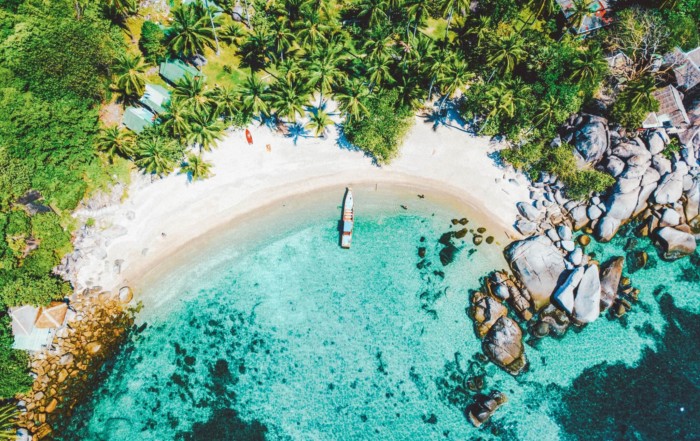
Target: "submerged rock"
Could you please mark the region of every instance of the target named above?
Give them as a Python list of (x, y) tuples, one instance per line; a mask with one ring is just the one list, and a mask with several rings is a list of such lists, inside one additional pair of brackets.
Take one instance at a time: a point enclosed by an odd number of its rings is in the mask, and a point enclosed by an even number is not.
[(498, 319), (494, 325), (490, 329), (482, 343), (482, 348), (486, 356), (493, 362), (515, 376), (524, 369), (527, 363), (522, 342), (522, 331), (516, 322), (507, 316)]
[(644, 251), (632, 251), (628, 253), (626, 257), (628, 269), (630, 274), (632, 274), (641, 269), (645, 267), (648, 261), (648, 254)]
[(657, 241), (661, 247), (663, 252), (663, 258), (667, 260), (675, 260), (694, 253), (697, 245), (694, 236), (688, 232), (672, 227), (665, 227), (657, 230), (655, 234)]
[[(557, 337), (560, 337), (564, 335), (570, 323), (568, 316), (564, 311), (550, 304), (540, 312), (538, 323), (546, 324), (548, 333)], [(539, 335), (535, 334), (536, 336), (542, 337), (545, 335)]]
[(563, 255), (555, 245), (545, 236), (537, 236), (520, 241), (513, 242), (504, 251), (505, 256), (517, 278), (521, 281), (524, 287), (530, 294), (535, 310), (539, 310), (549, 304), (551, 295), (557, 287), (559, 279), (565, 269), (565, 260)]
[(480, 394), (476, 395), (475, 400), (466, 410), (466, 413), (470, 421), (475, 427), (479, 427), (489, 419), (497, 409), (507, 401), (507, 399), (505, 395), (497, 391), (492, 391), (488, 396)]

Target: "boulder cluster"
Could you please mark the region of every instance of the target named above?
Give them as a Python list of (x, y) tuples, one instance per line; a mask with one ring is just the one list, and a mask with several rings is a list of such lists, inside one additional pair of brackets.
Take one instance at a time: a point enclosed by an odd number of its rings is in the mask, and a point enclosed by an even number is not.
[[(566, 196), (564, 186), (557, 177), (545, 174), (530, 186), (530, 200), (518, 203), (519, 214), (515, 227), (526, 238), (511, 243), (503, 252), (513, 274), (497, 270), (486, 277), (483, 290), (472, 293), (469, 313), (474, 322), (476, 334), (483, 339), (483, 352), (494, 363), (514, 375), (523, 371), (527, 364), (522, 342), (523, 333), (515, 317), (525, 324), (529, 334), (535, 339), (551, 336), (562, 337), (570, 325), (583, 326), (596, 320), (608, 309), (613, 317), (623, 316), (637, 300), (639, 292), (623, 274), (626, 261), (631, 273), (645, 266), (648, 257), (645, 252), (629, 252), (627, 258), (613, 257), (602, 265), (584, 252), (592, 237), (601, 242), (610, 241), (623, 225), (633, 220), (638, 220), (637, 235), (650, 237), (658, 247), (662, 259), (673, 260), (692, 254), (700, 237), (700, 145), (689, 143), (677, 149), (669, 147), (672, 141), (662, 128), (639, 135), (624, 137), (602, 117), (584, 114), (572, 117), (555, 143), (567, 142), (574, 146), (578, 166), (606, 170), (616, 179), (615, 186), (604, 194), (594, 194), (586, 201), (569, 200)], [(575, 235), (581, 229), (583, 234)]]
[(35, 380), (32, 389), (25, 394), (17, 396), (20, 412), (18, 424), (20, 440), (31, 440), (50, 439), (57, 425), (65, 423), (74, 407), (78, 403), (91, 393), (99, 370), (108, 357), (122, 344), (133, 324), (133, 315), (127, 305), (133, 297), (130, 289), (125, 287), (116, 293), (103, 292), (99, 289), (87, 290), (81, 293), (76, 293), (71, 300), (72, 313), (68, 324), (57, 331), (50, 347), (33, 355), (30, 368)]
[[(595, 194), (587, 201), (568, 200), (563, 192), (563, 185), (556, 177), (545, 174), (531, 188), (531, 201), (518, 203), (520, 215), (515, 226), (524, 237), (541, 234), (562, 222), (567, 222), (575, 230), (583, 230), (602, 242), (610, 241), (624, 224), (636, 218), (641, 222), (639, 233), (652, 238), (659, 247), (663, 259), (672, 260), (694, 253), (700, 235), (700, 146), (690, 143), (683, 145), (676, 152), (669, 148), (671, 140), (664, 129), (657, 129), (640, 136), (623, 137), (618, 130), (611, 130), (603, 117), (583, 114), (573, 117), (563, 131), (564, 135), (554, 142), (567, 141), (575, 147), (575, 155), (581, 167), (594, 167), (606, 171), (616, 179), (615, 186), (605, 194)], [(568, 239), (564, 244), (567, 251), (572, 248), (572, 242)]]
[[(664, 129), (657, 129), (640, 136), (622, 137), (618, 131), (610, 131), (611, 141), (598, 160), (587, 162), (592, 166), (603, 168), (616, 179), (616, 185), (605, 195), (598, 195), (583, 203), (571, 202), (564, 207), (571, 217), (577, 229), (585, 228), (593, 233), (599, 241), (606, 242), (612, 239), (622, 225), (637, 217), (641, 221), (640, 234), (649, 236), (659, 245), (662, 257), (668, 260), (673, 260), (693, 253), (696, 248), (696, 239), (700, 238), (700, 168), (698, 160), (700, 154), (698, 147), (691, 143), (680, 146), (677, 152), (668, 148), (672, 141)], [(583, 138), (580, 145), (586, 145)], [(579, 151), (579, 144), (574, 144)]]

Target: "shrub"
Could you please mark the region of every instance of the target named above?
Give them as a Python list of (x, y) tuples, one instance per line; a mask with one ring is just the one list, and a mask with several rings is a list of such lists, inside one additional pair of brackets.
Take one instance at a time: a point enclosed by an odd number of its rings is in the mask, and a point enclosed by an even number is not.
[(29, 375), (29, 358), (26, 352), (18, 350), (12, 349), (13, 338), (10, 331), (10, 321), (8, 316), (0, 312), (0, 400), (11, 398), (16, 394), (21, 392), (25, 392), (32, 386), (32, 379)]
[(162, 29), (155, 23), (149, 21), (145, 21), (142, 26), (141, 33), (141, 37), (139, 41), (139, 48), (140, 48), (145, 60), (151, 63), (156, 63), (160, 61), (165, 57), (166, 51), (166, 47), (163, 43), (165, 35)]
[(369, 98), (365, 104), (368, 110), (368, 115), (362, 119), (353, 120), (345, 125), (343, 129), (345, 135), (349, 141), (374, 157), (378, 164), (387, 164), (396, 156), (401, 143), (412, 124), (412, 112), (410, 108), (398, 105), (398, 92), (394, 91), (384, 91), (373, 97)]
[(587, 197), (593, 192), (602, 192), (615, 183), (614, 178), (606, 173), (591, 169), (578, 169), (572, 146), (565, 144), (555, 147), (548, 147), (541, 143), (532, 143), (516, 148), (502, 150), (501, 155), (504, 160), (510, 163), (516, 168), (528, 174), (532, 180), (538, 180), (543, 172), (555, 175), (564, 183), (566, 195), (573, 199), (583, 199)]

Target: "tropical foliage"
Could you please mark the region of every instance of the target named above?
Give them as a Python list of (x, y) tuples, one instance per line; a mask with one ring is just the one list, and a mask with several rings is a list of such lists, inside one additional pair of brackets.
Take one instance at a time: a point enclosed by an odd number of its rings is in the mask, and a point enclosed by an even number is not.
[[(71, 289), (69, 285), (52, 274), (52, 270), (71, 249), (66, 213), (74, 208), (89, 191), (110, 182), (110, 163), (97, 156), (98, 102), (109, 95), (111, 74), (120, 70), (114, 63), (123, 41), (122, 32), (103, 16), (104, 10), (97, 4), (87, 4), (78, 8), (70, 0), (55, 0), (50, 2), (24, 1), (0, 3), (0, 62), (2, 73), (0, 81), (0, 401), (26, 389), (33, 383), (28, 371), (28, 358), (25, 352), (12, 349), (13, 340), (9, 326), (8, 307), (24, 304), (41, 305), (65, 296)], [(107, 156), (128, 155), (123, 134), (116, 134), (113, 145), (101, 144)], [(34, 203), (46, 208), (35, 215), (17, 200), (30, 191), (35, 190)], [(9, 422), (10, 415), (2, 411), (0, 426)]]
[(0, 405), (0, 440), (5, 441), (13, 441), (17, 439), (17, 434), (16, 423), (18, 411), (16, 406), (12, 403), (8, 403)]

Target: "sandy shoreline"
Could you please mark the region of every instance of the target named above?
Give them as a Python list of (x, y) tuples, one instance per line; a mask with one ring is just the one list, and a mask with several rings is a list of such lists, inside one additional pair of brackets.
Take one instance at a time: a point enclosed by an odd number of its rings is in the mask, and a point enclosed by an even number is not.
[[(489, 154), (498, 148), (486, 138), (473, 136), (459, 129), (441, 126), (436, 130), (417, 116), (415, 125), (407, 137), (399, 155), (390, 165), (380, 168), (361, 152), (340, 148), (334, 131), (327, 139), (304, 138), (294, 141), (262, 127), (252, 129), (254, 145), (247, 145), (242, 130), (229, 134), (214, 151), (203, 155), (213, 166), (214, 176), (204, 181), (188, 183), (185, 176), (174, 174), (152, 183), (145, 177), (136, 178), (127, 191), (127, 196), (121, 203), (96, 210), (78, 210), (75, 215), (84, 223), (91, 218), (99, 234), (75, 245), (80, 255), (74, 274), (74, 282), (78, 288), (96, 286), (112, 290), (124, 284), (134, 284), (153, 268), (204, 236), (231, 225), (236, 218), (279, 203), (286, 198), (299, 197), (311, 192), (349, 185), (385, 185), (450, 197), (464, 204), (469, 213), (474, 213), (482, 224), (488, 224), (497, 237), (520, 237), (513, 227), (517, 215), (516, 202), (529, 198), (526, 179), (498, 167)], [(266, 151), (265, 144), (270, 144), (271, 152)]]

